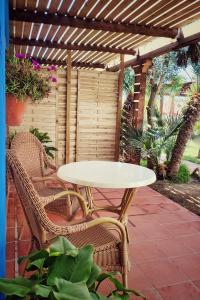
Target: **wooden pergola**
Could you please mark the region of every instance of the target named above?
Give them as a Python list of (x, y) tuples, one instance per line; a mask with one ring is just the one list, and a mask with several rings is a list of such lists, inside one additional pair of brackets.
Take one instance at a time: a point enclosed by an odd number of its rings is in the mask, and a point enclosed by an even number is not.
[[(148, 59), (158, 55), (177, 48), (200, 39), (200, 34), (185, 39), (180, 33), (182, 26), (200, 18), (200, 0), (196, 0), (192, 1), (188, 0), (111, 0), (10, 0), (10, 42), (13, 47), (15, 53), (25, 53), (30, 55), (42, 64), (51, 64), (67, 67), (67, 97), (70, 97), (71, 68), (78, 68), (91, 69), (100, 68), (109, 71), (119, 71), (119, 96), (117, 126), (119, 132), (121, 109), (123, 74), (125, 66), (133, 65), (136, 76), (133, 101), (136, 127), (140, 128), (143, 122), (144, 104), (144, 97), (146, 85), (146, 74), (148, 67)], [(162, 37), (174, 39), (174, 41), (159, 51), (150, 53), (142, 57), (136, 56), (138, 47), (156, 37)], [(107, 65), (118, 56), (120, 56), (120, 64), (109, 69)], [(124, 57), (126, 54), (133, 55), (133, 60), (125, 64)], [(69, 114), (70, 98), (67, 102), (67, 114)], [(70, 124), (66, 124), (66, 133), (69, 137), (69, 125)], [(66, 157), (69, 156), (69, 147), (66, 150)], [(115, 139), (119, 141), (119, 134)]]

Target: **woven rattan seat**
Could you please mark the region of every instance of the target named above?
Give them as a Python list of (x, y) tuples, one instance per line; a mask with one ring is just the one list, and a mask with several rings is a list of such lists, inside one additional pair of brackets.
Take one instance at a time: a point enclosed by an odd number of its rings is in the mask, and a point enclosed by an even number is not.
[[(42, 144), (32, 133), (28, 132), (21, 132), (16, 134), (12, 141), (11, 145), (11, 149), (22, 164), (32, 181), (35, 188), (41, 197), (51, 196), (61, 192), (64, 190), (67, 190), (66, 186), (61, 180), (57, 178), (56, 174), (57, 168), (49, 160), (44, 148)], [(68, 219), (71, 219), (73, 215), (77, 208), (77, 201), (73, 196), (69, 197), (64, 196), (62, 200), (59, 201), (59, 203), (50, 204), (46, 207), (49, 211), (53, 211), (58, 214), (64, 216)], [(79, 191), (85, 196), (84, 189), (82, 189)], [(55, 187), (53, 187), (49, 185), (53, 182)]]
[[(122, 273), (124, 285), (127, 285), (127, 242), (125, 226), (113, 218), (105, 217), (92, 220), (91, 217), (87, 217), (88, 213), (88, 208), (87, 203), (81, 195), (73, 191), (64, 191), (56, 195), (52, 196), (41, 197), (32, 182), (28, 174), (16, 155), (12, 150), (7, 150), (7, 161), (12, 173), (17, 191), (29, 226), (33, 237), (33, 245), (39, 248), (41, 248), (51, 243), (52, 238), (62, 235), (67, 237), (72, 243), (78, 247), (88, 244), (92, 244), (94, 247), (94, 256), (95, 262), (105, 270), (111, 271), (119, 271)], [(51, 203), (58, 203), (64, 195), (66, 196), (71, 195), (77, 198), (83, 211), (83, 213), (87, 220), (77, 224), (67, 224), (62, 226), (54, 223), (50, 220), (45, 209), (45, 207)], [(114, 228), (115, 230), (115, 234), (111, 233)]]

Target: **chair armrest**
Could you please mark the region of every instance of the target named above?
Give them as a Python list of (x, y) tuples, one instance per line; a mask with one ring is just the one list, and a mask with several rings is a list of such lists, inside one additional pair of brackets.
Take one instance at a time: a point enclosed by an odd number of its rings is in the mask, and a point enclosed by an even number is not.
[(121, 223), (115, 219), (110, 217), (103, 217), (101, 218), (95, 219), (90, 221), (68, 226), (60, 226), (53, 223), (50, 219), (42, 220), (41, 221), (42, 224), (45, 229), (49, 232), (51, 232), (57, 235), (62, 235), (64, 236), (72, 234), (78, 232), (83, 232), (88, 229), (95, 226), (100, 225), (107, 224), (111, 224), (116, 226), (120, 234), (121, 240), (123, 244), (123, 248), (125, 247), (126, 250), (127, 244), (126, 246), (127, 240), (127, 236), (125, 228), (125, 226)]
[(82, 196), (82, 195), (77, 192), (70, 190), (66, 190), (62, 192), (61, 192), (49, 197), (43, 197), (43, 202), (44, 206), (45, 206), (50, 203), (55, 201), (65, 196), (69, 196), (67, 197), (73, 196), (77, 197), (78, 200), (81, 208), (83, 212), (84, 216), (87, 216), (89, 212), (88, 204)]
[(33, 183), (36, 183), (48, 181), (57, 181), (64, 190), (68, 190), (67, 189), (63, 181), (61, 180), (56, 176), (55, 177), (51, 176), (45, 176), (41, 177), (37, 176), (38, 177), (32, 177), (30, 178)]
[[(121, 240), (124, 246), (122, 247), (126, 247), (127, 239), (127, 235), (125, 227), (122, 223), (115, 219), (110, 217), (102, 217), (97, 219), (96, 219), (86, 222), (82, 222), (84, 223), (74, 225), (66, 226), (66, 228), (68, 235), (78, 232), (83, 231), (92, 227), (99, 225), (108, 224), (115, 225), (117, 230), (120, 234)], [(65, 226), (63, 226), (63, 230), (65, 230), (64, 228)], [(112, 225), (112, 230), (114, 229)], [(106, 229), (109, 230), (109, 228)]]

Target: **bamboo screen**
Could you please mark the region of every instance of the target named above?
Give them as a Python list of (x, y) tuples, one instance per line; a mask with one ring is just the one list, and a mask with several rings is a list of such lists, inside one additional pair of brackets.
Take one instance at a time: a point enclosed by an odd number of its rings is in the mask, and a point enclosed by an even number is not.
[[(73, 70), (71, 81), (70, 114), (70, 161), (89, 160), (115, 160), (116, 117), (118, 104), (118, 74), (104, 71), (100, 72), (92, 70)], [(57, 69), (57, 84), (52, 84), (51, 92), (48, 98), (43, 99), (39, 104), (33, 104), (29, 101), (22, 125), (18, 128), (13, 128), (19, 131), (28, 131), (31, 126), (39, 129), (39, 130), (48, 132), (52, 140), (52, 144), (58, 149), (55, 158), (57, 164), (61, 165), (65, 163), (66, 131), (66, 105), (67, 99), (66, 95), (67, 87), (66, 69)]]

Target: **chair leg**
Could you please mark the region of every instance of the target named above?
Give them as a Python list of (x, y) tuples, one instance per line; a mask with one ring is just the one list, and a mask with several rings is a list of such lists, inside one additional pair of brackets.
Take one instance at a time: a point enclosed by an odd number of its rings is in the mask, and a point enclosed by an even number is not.
[[(33, 251), (35, 242), (35, 240), (33, 236), (31, 239), (31, 242), (27, 252), (27, 256), (28, 255)], [(26, 263), (25, 263), (23, 272), (23, 276), (25, 276), (26, 270), (26, 268), (28, 264), (28, 259), (26, 259)]]
[(127, 267), (126, 270), (123, 271), (122, 278), (123, 284), (125, 288), (128, 288), (128, 280)]

